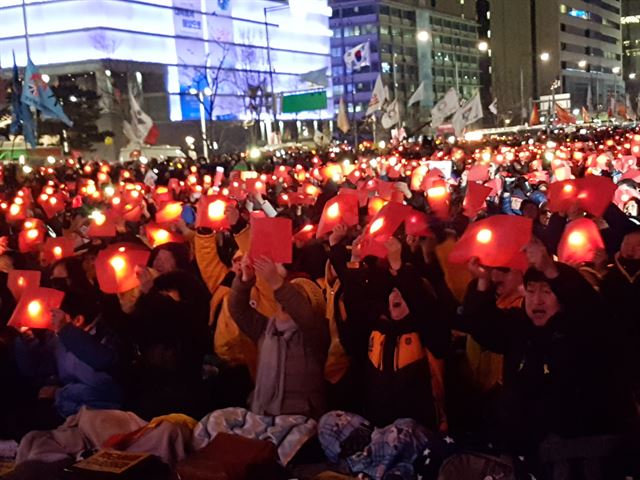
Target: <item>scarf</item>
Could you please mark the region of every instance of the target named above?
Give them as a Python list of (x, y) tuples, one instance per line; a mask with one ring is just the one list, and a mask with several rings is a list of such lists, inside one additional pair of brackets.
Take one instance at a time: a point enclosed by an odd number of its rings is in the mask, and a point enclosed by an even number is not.
[(268, 323), (262, 341), (259, 355), (256, 382), (252, 403), (252, 412), (261, 415), (276, 415), (280, 413), (284, 396), (285, 382), (287, 343), (298, 329), (296, 324), (291, 320), (276, 327), (276, 320), (272, 317)]

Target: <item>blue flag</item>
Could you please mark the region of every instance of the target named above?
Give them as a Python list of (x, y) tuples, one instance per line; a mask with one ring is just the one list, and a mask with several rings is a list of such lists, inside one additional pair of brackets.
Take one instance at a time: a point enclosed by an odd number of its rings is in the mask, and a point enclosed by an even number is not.
[(29, 58), (25, 72), (24, 85), (21, 97), (22, 102), (26, 104), (34, 107), (42, 112), (45, 117), (59, 120), (71, 127), (73, 123), (63, 111), (62, 106), (49, 86), (43, 79), (37, 67), (36, 67)]
[(22, 86), (19, 77), (19, 72), (15, 60), (15, 52), (14, 54), (13, 79), (11, 100), (12, 104), (12, 121), (10, 127), (10, 133), (14, 135), (18, 134), (22, 132), (26, 143), (30, 144), (34, 149), (37, 145), (37, 135), (33, 121), (32, 115), (29, 106), (25, 104), (21, 101), (21, 96)]

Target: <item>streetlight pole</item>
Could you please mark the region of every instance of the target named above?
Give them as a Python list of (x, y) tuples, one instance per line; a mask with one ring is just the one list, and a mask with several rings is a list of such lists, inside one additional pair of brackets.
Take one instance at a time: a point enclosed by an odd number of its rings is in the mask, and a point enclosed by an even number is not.
[(28, 29), (27, 17), (26, 10), (26, 0), (22, 0), (22, 10), (23, 22), (25, 33), (25, 37), (26, 51), (28, 59), (30, 59), (30, 45)]
[(204, 92), (193, 87), (188, 90), (191, 95), (197, 96), (199, 103), (199, 115), (202, 144), (203, 144), (203, 156), (208, 159), (208, 141), (206, 129), (206, 115), (204, 99)]
[(269, 7), (264, 7), (263, 11), (264, 15), (264, 21), (266, 38), (267, 52), (267, 58), (268, 62), (271, 96), (272, 108), (274, 124), (274, 131), (279, 135), (279, 126), (277, 116), (277, 109), (273, 75), (273, 69), (271, 57), (270, 40), (269, 32), (268, 13), (271, 11), (275, 11), (289, 8), (287, 4), (283, 6)]
[(204, 94), (202, 91), (198, 91), (199, 104), (200, 110), (200, 123), (201, 131), (203, 146), (203, 156), (208, 160), (208, 141), (206, 127), (205, 109), (204, 98)]

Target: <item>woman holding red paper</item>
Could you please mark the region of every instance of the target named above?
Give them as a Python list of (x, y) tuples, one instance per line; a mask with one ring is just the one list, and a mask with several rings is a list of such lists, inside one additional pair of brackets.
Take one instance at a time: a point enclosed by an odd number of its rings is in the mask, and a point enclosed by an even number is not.
[[(286, 414), (304, 415), (317, 419), (325, 412), (324, 364), (327, 354), (329, 335), (326, 321), (321, 317), (322, 312), (315, 308), (305, 290), (294, 283), (285, 280), (282, 272), (271, 260), (264, 257), (255, 260), (252, 264), (246, 256), (242, 264), (242, 273), (234, 279), (229, 298), (229, 307), (232, 317), (243, 332), (258, 345), (257, 376), (250, 410), (255, 414), (276, 416)], [(265, 279), (272, 289), (277, 303), (277, 311), (270, 317), (263, 315), (250, 305), (250, 294), (257, 277)]]

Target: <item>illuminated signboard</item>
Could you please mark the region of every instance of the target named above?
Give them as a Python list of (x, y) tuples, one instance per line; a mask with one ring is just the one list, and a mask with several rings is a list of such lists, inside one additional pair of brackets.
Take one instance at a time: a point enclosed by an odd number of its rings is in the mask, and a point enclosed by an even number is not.
[[(301, 73), (331, 66), (329, 17), (332, 13), (325, 0), (291, 0), (289, 5), (273, 1), (258, 0), (25, 0), (31, 59), (39, 66), (78, 63), (106, 59), (164, 64), (167, 68), (167, 91), (170, 95), (170, 116), (172, 120), (199, 119), (199, 102), (196, 96), (187, 93), (211, 85), (217, 71), (218, 99), (212, 116), (226, 118), (247, 111), (247, 90), (257, 84), (271, 92), (271, 81), (276, 92), (290, 92), (311, 88), (298, 78)], [(12, 50), (19, 65), (26, 65), (26, 46), (23, 16), (22, 0), (0, 0), (0, 16), (3, 26), (0, 30), (0, 64), (6, 67), (12, 64)], [(327, 119), (333, 116), (333, 101), (320, 116)], [(269, 36), (269, 56), (267, 49), (265, 8), (267, 12)], [(310, 112), (308, 118), (318, 118), (317, 112)]]

